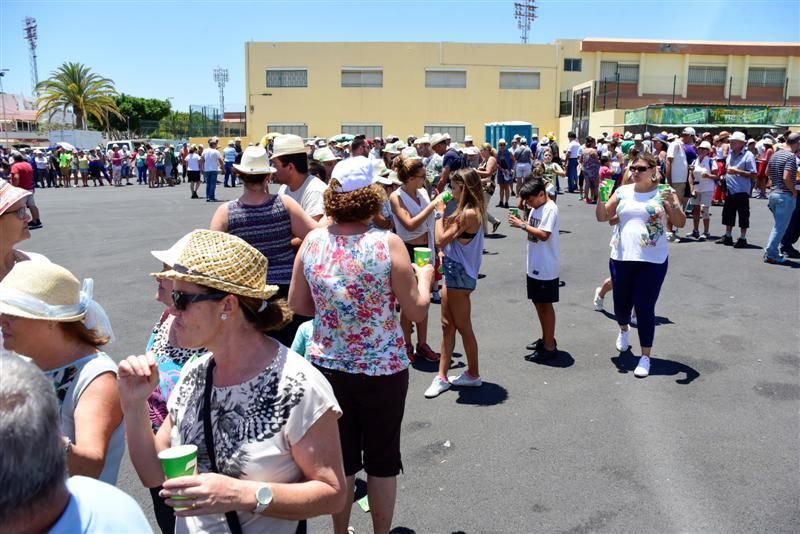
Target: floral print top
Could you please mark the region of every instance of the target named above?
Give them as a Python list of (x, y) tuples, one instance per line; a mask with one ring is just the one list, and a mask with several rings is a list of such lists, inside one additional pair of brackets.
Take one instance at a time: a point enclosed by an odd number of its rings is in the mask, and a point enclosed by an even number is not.
[(333, 235), (326, 227), (309, 232), (306, 238), (306, 247), (302, 256), (304, 274), (308, 282), (316, 308), (313, 324), (313, 334), (306, 347), (306, 358), (321, 367), (353, 374), (363, 374), (372, 376), (391, 375), (405, 370), (409, 365), (398, 314), (395, 310), (396, 299), (391, 289), (391, 261), (388, 244), (389, 232), (372, 229), (359, 235)]
[(641, 261), (653, 263), (663, 263), (668, 258), (668, 245), (665, 234), (666, 215), (658, 188), (646, 193), (639, 193), (634, 190), (634, 184), (619, 187), (616, 191), (618, 202), (616, 213), (621, 221), (614, 227), (611, 243), (611, 259), (623, 261)]

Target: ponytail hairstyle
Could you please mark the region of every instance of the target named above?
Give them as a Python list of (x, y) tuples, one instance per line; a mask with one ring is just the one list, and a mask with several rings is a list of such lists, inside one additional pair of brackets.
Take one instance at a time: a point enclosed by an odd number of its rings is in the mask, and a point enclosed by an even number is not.
[(399, 180), (404, 184), (408, 182), (420, 169), (425, 169), (421, 159), (409, 159), (399, 156), (394, 161), (392, 167), (397, 174)]
[(532, 171), (532, 177), (542, 178), (545, 174), (545, 166), (541, 161), (537, 160), (533, 162)]
[(458, 170), (450, 176), (451, 181), (459, 184), (462, 188), (462, 192), (456, 209), (452, 215), (445, 220), (446, 226), (457, 220), (466, 209), (473, 209), (478, 212), (479, 219), (483, 220), (486, 211), (483, 188), (480, 176), (473, 168), (464, 168)]
[(240, 307), (246, 320), (257, 330), (263, 333), (267, 333), (281, 330), (291, 322), (293, 318), (293, 313), (291, 312), (285, 299), (277, 299), (268, 301), (239, 295), (234, 295), (238, 299)]

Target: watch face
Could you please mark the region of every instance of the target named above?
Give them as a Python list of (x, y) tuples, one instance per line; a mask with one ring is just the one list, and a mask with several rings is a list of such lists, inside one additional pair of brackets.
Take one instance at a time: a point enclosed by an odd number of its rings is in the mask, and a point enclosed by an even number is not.
[(256, 493), (256, 499), (260, 505), (266, 505), (270, 503), (272, 499), (272, 491), (270, 486), (266, 485), (259, 488)]

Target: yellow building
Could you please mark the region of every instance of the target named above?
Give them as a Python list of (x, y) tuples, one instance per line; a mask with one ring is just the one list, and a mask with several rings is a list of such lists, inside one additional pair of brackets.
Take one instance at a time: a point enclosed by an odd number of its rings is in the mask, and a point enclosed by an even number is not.
[(485, 123), (518, 120), (530, 122), (539, 133), (554, 131), (563, 142), (569, 129), (582, 134), (624, 128), (625, 111), (652, 104), (785, 106), (800, 104), (800, 45), (793, 43), (747, 43), (588, 39), (555, 41), (551, 44), (403, 43), (245, 43), (247, 132), (254, 138), (268, 131), (325, 137), (340, 133), (364, 133), (372, 137), (392, 134), (402, 137), (445, 131), (459, 142), (467, 133), (482, 141)]

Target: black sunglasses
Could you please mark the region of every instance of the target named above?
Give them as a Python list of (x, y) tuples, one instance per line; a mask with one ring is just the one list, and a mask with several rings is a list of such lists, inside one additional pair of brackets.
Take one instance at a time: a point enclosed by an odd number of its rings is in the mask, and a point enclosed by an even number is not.
[(175, 308), (180, 311), (185, 311), (188, 305), (192, 303), (210, 300), (220, 300), (229, 294), (228, 293), (216, 292), (205, 294), (190, 294), (175, 290), (173, 290), (171, 294), (173, 303)]
[(633, 165), (628, 168), (632, 172), (645, 172), (651, 168), (651, 167), (644, 165), (646, 166), (633, 166)]

